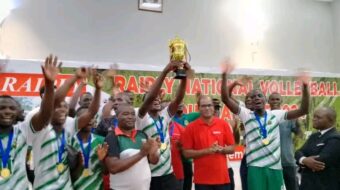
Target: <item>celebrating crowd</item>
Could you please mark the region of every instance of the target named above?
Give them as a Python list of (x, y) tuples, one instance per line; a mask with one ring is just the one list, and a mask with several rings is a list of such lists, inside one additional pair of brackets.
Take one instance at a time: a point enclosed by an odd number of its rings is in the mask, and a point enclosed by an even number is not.
[[(188, 78), (182, 77), (172, 100), (165, 100), (161, 89), (167, 74), (182, 67), (188, 75), (193, 71), (187, 62), (173, 61), (167, 64), (155, 81), (144, 94), (142, 104), (137, 108), (133, 106), (135, 94), (128, 91), (118, 91), (113, 81), (111, 98), (101, 106), (101, 91), (104, 85), (104, 76), (93, 68), (79, 68), (58, 88), (53, 86), (62, 64), (52, 55), (47, 57), (41, 68), (44, 79), (44, 84), (40, 91), (41, 104), (23, 117), (21, 105), (16, 99), (3, 93), (0, 98), (0, 190), (22, 190), (31, 188), (39, 190), (73, 189), (86, 190), (98, 189), (127, 190), (191, 190), (193, 182), (195, 190), (234, 190), (233, 170), (230, 166), (227, 155), (234, 153), (236, 144), (240, 143), (245, 146), (245, 154), (241, 164), (240, 172), (243, 190), (340, 190), (340, 135), (336, 130), (336, 112), (331, 107), (321, 107), (314, 110), (309, 109), (310, 100), (308, 88), (309, 77), (305, 72), (296, 77), (302, 84), (301, 103), (298, 109), (289, 111), (281, 110), (282, 96), (276, 92), (271, 94), (268, 98), (270, 110), (265, 109), (267, 98), (258, 88), (248, 92), (243, 102), (234, 98), (231, 93), (236, 86), (243, 85), (240, 79), (227, 86), (228, 75), (233, 71), (233, 65), (228, 61), (223, 61), (221, 93), (220, 99), (204, 95), (197, 95), (198, 112), (184, 113), (184, 106), (183, 102)], [(301, 148), (294, 153), (292, 133), (300, 137), (302, 133), (297, 119), (309, 113), (312, 114), (313, 126), (316, 130)], [(233, 120), (226, 121), (220, 117), (221, 100), (234, 115)], [(82, 81), (69, 102), (64, 99), (70, 90), (78, 81)], [(88, 78), (94, 87), (94, 92), (81, 92)], [(301, 179), (296, 176), (298, 167)]]

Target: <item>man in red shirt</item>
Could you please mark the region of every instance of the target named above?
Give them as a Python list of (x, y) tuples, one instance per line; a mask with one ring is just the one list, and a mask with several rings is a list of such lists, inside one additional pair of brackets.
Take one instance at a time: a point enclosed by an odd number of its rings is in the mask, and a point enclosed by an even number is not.
[(207, 96), (201, 96), (198, 101), (198, 103), (200, 114), (200, 118), (189, 124), (181, 137), (181, 139), (183, 146), (183, 153), (185, 157), (194, 159), (194, 181), (196, 190), (229, 190), (229, 185), (230, 181), (227, 166), (226, 154), (234, 154), (234, 139), (228, 123), (214, 115), (214, 105), (212, 99)]

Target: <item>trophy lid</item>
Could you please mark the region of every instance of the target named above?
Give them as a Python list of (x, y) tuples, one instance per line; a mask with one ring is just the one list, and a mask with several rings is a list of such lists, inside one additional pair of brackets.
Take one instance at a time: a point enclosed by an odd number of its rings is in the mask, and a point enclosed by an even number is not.
[(177, 36), (175, 38), (169, 41), (169, 47), (173, 46), (175, 44), (183, 44), (185, 47), (186, 45), (185, 41), (181, 39)]

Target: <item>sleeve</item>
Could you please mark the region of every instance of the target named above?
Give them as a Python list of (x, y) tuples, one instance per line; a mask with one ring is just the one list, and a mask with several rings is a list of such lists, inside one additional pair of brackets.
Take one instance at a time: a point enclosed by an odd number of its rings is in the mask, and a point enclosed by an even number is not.
[(244, 123), (250, 119), (251, 119), (251, 111), (248, 109), (244, 107), (240, 106), (239, 108), (239, 112), (238, 115), (242, 122)]
[(196, 119), (200, 117), (200, 113), (198, 112), (192, 112), (188, 114), (187, 113), (186, 117), (189, 123), (190, 122), (197, 120)]
[(138, 115), (136, 117), (136, 123), (135, 121), (136, 125), (136, 129), (139, 130), (143, 130), (144, 126), (146, 126), (145, 123), (147, 123), (148, 119), (148, 114), (147, 112), (143, 118), (139, 118), (141, 117)]
[(299, 162), (302, 157), (307, 157), (310, 155), (307, 153), (307, 149), (309, 145), (312, 141), (311, 139), (312, 139), (314, 135), (311, 135), (305, 143), (300, 149), (295, 152), (295, 160), (296, 160), (298, 165), (300, 165), (300, 163)]
[(340, 137), (338, 136), (332, 136), (325, 142), (325, 146), (324, 146), (319, 154), (319, 158), (315, 158), (320, 161), (325, 163), (326, 167), (329, 167), (337, 165), (339, 161), (340, 155)]
[(230, 126), (228, 122), (225, 122), (225, 128), (224, 126), (225, 132), (224, 134), (225, 138), (225, 144), (228, 145), (234, 145), (235, 143), (234, 136)]
[(111, 133), (105, 138), (105, 142), (109, 145), (108, 152), (108, 154), (106, 154), (110, 157), (117, 157), (119, 158), (120, 151), (119, 150), (119, 145), (117, 136), (112, 133)]
[(164, 117), (164, 120), (168, 125), (171, 121), (173, 116), (171, 115), (169, 111), (169, 107), (168, 106), (166, 107), (162, 110), (161, 109), (160, 115)]
[(67, 117), (65, 123), (65, 131), (67, 131), (71, 136), (75, 135), (75, 134), (78, 130), (78, 118)]
[(287, 111), (283, 110), (272, 110), (271, 112), (274, 114), (277, 119), (277, 120), (279, 123), (286, 120), (287, 115)]
[(193, 138), (191, 133), (192, 131), (192, 123), (188, 125), (183, 133), (181, 134), (180, 141), (184, 149), (193, 149), (194, 147), (194, 143)]

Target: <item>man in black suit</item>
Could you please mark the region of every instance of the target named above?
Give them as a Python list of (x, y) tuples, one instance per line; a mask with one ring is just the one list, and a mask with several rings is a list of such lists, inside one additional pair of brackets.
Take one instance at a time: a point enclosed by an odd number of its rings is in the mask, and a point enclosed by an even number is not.
[(302, 148), (295, 153), (295, 157), (298, 163), (302, 169), (300, 190), (340, 190), (339, 182), (340, 160), (340, 134), (336, 130), (336, 113), (334, 109), (327, 107), (323, 107), (318, 109), (314, 112), (313, 119), (313, 127), (319, 131), (319, 132), (312, 134)]

